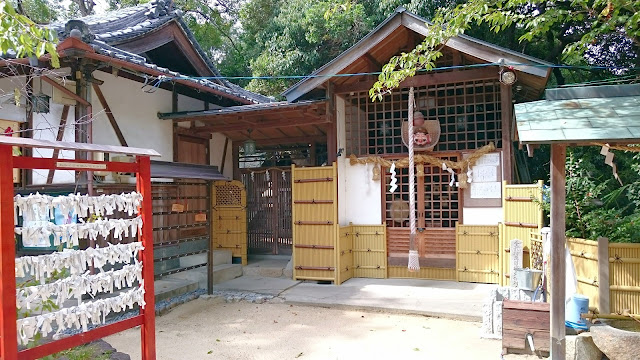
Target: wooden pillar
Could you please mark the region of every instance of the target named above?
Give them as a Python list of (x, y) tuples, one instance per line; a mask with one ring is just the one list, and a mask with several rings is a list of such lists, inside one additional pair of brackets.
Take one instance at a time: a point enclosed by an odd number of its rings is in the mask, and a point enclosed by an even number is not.
[(233, 170), (233, 174), (232, 176), (234, 180), (236, 180), (241, 181), (241, 177), (239, 165), (239, 142), (232, 142), (232, 156)]
[(280, 231), (279, 212), (279, 183), (280, 179), (276, 177), (278, 176), (275, 170), (267, 170), (267, 172), (271, 172), (270, 176), (272, 180), (271, 182), (272, 202), (271, 206), (272, 214), (272, 223), (273, 229), (272, 233), (273, 239), (273, 254), (278, 256), (279, 252), (279, 235)]
[(609, 260), (609, 239), (604, 237), (598, 237), (598, 268), (599, 266), (598, 280), (599, 296), (598, 309), (601, 314), (607, 314), (611, 313), (610, 304), (610, 297)]
[(551, 360), (565, 360), (566, 356), (565, 321), (565, 283), (566, 279), (565, 250), (566, 239), (565, 234), (566, 221), (565, 217), (566, 179), (565, 169), (566, 145), (551, 145), (551, 152), (551, 265), (551, 280), (553, 293), (551, 297), (551, 326), (550, 340)]
[(143, 270), (144, 287), (145, 291), (144, 298), (146, 305), (144, 309), (140, 308), (140, 312), (144, 319), (141, 329), (141, 357), (145, 360), (156, 360), (155, 325), (155, 305), (154, 278), (153, 227), (152, 220), (153, 216), (152, 205), (151, 175), (150, 166), (150, 158), (147, 156), (138, 156), (136, 160), (138, 165), (137, 190), (143, 197), (141, 208), (142, 230), (139, 239), (144, 247), (144, 251), (141, 252), (139, 256), (143, 264)]
[(509, 184), (513, 184), (512, 171), (512, 147), (511, 126), (513, 117), (512, 92), (512, 86), (502, 84), (500, 85), (501, 107), (502, 135), (503, 167), (503, 179)]
[(13, 177), (12, 146), (2, 145), (0, 149), (0, 161), (4, 164), (0, 168), (0, 272), (1, 279), (0, 294), (1, 303), (0, 312), (0, 358), (5, 359), (16, 359), (18, 350), (17, 343), (16, 310), (15, 252), (14, 221), (14, 205), (13, 200), (14, 194)]
[(327, 100), (328, 98), (326, 115), (329, 121), (327, 125), (327, 159), (328, 165), (330, 165), (337, 160), (337, 151), (338, 153), (337, 144), (337, 125), (335, 113), (336, 109), (335, 104), (335, 100), (334, 87), (333, 83), (329, 81), (327, 84)]

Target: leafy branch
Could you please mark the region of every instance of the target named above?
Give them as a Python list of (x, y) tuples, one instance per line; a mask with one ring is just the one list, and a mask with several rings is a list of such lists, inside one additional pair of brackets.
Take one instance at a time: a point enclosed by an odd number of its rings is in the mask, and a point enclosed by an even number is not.
[(566, 29), (558, 35), (561, 39), (568, 40), (562, 51), (565, 60), (574, 61), (584, 58), (585, 53), (607, 35), (616, 34), (635, 44), (640, 44), (640, 5), (639, 1), (621, 0), (579, 0), (550, 2), (543, 0), (471, 0), (452, 9), (440, 8), (431, 23), (427, 25), (429, 31), (422, 43), (410, 52), (394, 56), (383, 68), (378, 80), (370, 90), (369, 94), (372, 100), (381, 100), (383, 95), (400, 85), (403, 80), (415, 75), (419, 69), (432, 70), (435, 66), (435, 62), (441, 55), (442, 46), (451, 38), (464, 33), (474, 25), (488, 25), (491, 31), (498, 33), (513, 26), (525, 32), (517, 40), (531, 42), (542, 37), (560, 27)]
[(57, 38), (55, 32), (47, 28), (39, 26), (25, 16), (17, 13), (13, 6), (7, 1), (0, 1), (0, 52), (5, 56), (9, 55), (9, 51), (14, 51), (17, 57), (33, 56), (40, 57), (47, 53), (51, 55), (51, 64), (55, 67), (59, 67), (59, 58), (56, 49)]

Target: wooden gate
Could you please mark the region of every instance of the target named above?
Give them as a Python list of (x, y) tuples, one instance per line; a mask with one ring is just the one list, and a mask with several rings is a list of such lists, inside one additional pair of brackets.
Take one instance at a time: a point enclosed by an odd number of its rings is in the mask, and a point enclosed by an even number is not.
[(248, 252), (260, 254), (276, 254), (290, 255), (292, 250), (291, 191), (291, 173), (289, 168), (243, 171), (242, 178), (247, 190), (248, 245)]
[(501, 285), (508, 285), (510, 282), (509, 266), (510, 268), (510, 243), (512, 239), (520, 239), (523, 243), (523, 267), (530, 267), (530, 254), (531, 244), (530, 239), (532, 230), (536, 230), (538, 234), (543, 226), (542, 193), (542, 187), (543, 181), (534, 184), (526, 185), (503, 185), (503, 200), (504, 222), (501, 224), (500, 235), (501, 248), (504, 256), (501, 256), (502, 268), (502, 272)]
[(232, 251), (232, 257), (240, 259), (242, 265), (247, 265), (247, 232), (246, 209), (246, 192), (242, 183), (234, 180), (235, 181), (220, 181), (214, 182), (212, 193), (212, 206), (213, 210), (212, 223), (212, 249), (228, 249)]
[(336, 270), (337, 256), (336, 246), (338, 242), (339, 232), (337, 208), (337, 169), (335, 163), (329, 167), (319, 167), (297, 168), (292, 164), (292, 196), (293, 206), (292, 210), (293, 232), (293, 279), (323, 280), (339, 283)]
[(498, 284), (500, 282), (499, 229), (498, 225), (493, 226), (465, 225), (458, 224), (456, 227), (456, 247), (457, 281)]

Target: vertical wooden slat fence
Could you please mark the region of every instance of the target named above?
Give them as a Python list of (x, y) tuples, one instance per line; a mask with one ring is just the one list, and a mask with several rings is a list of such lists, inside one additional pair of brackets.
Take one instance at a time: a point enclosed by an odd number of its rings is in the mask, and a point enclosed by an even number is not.
[(351, 234), (351, 226), (347, 226), (345, 227), (340, 227), (339, 243), (338, 250), (338, 268), (337, 275), (338, 277), (337, 284), (340, 284), (349, 279), (354, 277), (353, 256), (353, 238)]
[(543, 182), (539, 181), (538, 183), (529, 185), (511, 185), (503, 184), (503, 202), (504, 220), (500, 227), (500, 244), (502, 253), (501, 259), (502, 267), (500, 284), (504, 286), (509, 284), (509, 275), (510, 256), (509, 251), (511, 239), (521, 239), (523, 243), (523, 267), (531, 267), (529, 252), (531, 247), (530, 240), (530, 232), (534, 230), (538, 232), (542, 229), (543, 224), (542, 197), (542, 186)]
[[(627, 312), (634, 314), (640, 314), (640, 244), (622, 243), (608, 243), (609, 285), (609, 296), (610, 312), (620, 314)], [(600, 294), (600, 283), (598, 267), (598, 241), (568, 238), (567, 242), (576, 271), (578, 281), (577, 288), (577, 293), (587, 296), (590, 301), (590, 307), (598, 307)]]
[(341, 227), (340, 233), (341, 238), (345, 236), (351, 238), (352, 250), (353, 277), (366, 278), (387, 278), (387, 272), (386, 232), (386, 225), (356, 225), (350, 224), (349, 226)]
[(246, 209), (246, 192), (244, 186), (240, 181), (220, 181), (214, 182), (211, 193), (213, 214), (212, 219), (212, 250), (231, 250), (233, 258), (239, 258), (243, 266), (247, 264), (247, 232)]
[(298, 168), (292, 165), (292, 192), (293, 256), (293, 279), (302, 279), (332, 281), (336, 284), (339, 283), (336, 269), (338, 252), (336, 248), (338, 244), (339, 233), (337, 203), (337, 168), (335, 163), (329, 167), (318, 167)]
[(620, 243), (609, 243), (609, 260), (610, 306), (612, 312), (621, 313), (628, 309), (632, 314), (640, 314), (640, 244)]
[(500, 282), (500, 256), (499, 235), (498, 226), (462, 225), (457, 223), (456, 230), (456, 247), (457, 281), (470, 282), (487, 283), (496, 284)]
[(567, 238), (567, 245), (570, 251), (576, 272), (577, 280), (577, 293), (587, 296), (590, 300), (590, 307), (597, 307), (599, 295), (598, 268), (598, 242), (572, 238)]

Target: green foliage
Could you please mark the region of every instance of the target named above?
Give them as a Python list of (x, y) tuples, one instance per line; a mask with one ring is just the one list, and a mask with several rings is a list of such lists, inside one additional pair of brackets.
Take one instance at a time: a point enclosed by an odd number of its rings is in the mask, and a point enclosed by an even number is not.
[(17, 13), (14, 7), (8, 1), (0, 1), (0, 54), (8, 54), (10, 50), (15, 51), (17, 57), (34, 56), (40, 57), (47, 53), (51, 54), (51, 62), (54, 67), (59, 67), (59, 60), (55, 46), (57, 42), (56, 34), (46, 28), (38, 26), (31, 20), (25, 16)]
[[(594, 147), (569, 148), (567, 157), (566, 174), (566, 232), (567, 236), (594, 240), (601, 236), (609, 238), (611, 242), (629, 242), (640, 243), (640, 196), (637, 192), (640, 188), (640, 167), (638, 163), (640, 155), (616, 150), (614, 160), (618, 167), (619, 176), (625, 185), (621, 185), (613, 176), (611, 167), (604, 164), (604, 157), (599, 154), (599, 148)], [(543, 206), (548, 214), (549, 204)]]
[[(418, 69), (431, 69), (440, 52), (441, 47), (452, 37), (469, 31), (474, 26), (482, 26), (496, 33), (515, 28), (522, 32), (517, 40), (528, 43), (544, 42), (551, 44), (558, 42), (558, 48), (562, 53), (562, 59), (569, 63), (584, 63), (585, 58), (606, 58), (610, 55), (612, 47), (618, 49), (620, 53), (636, 54), (640, 40), (640, 2), (623, 0), (581, 0), (550, 2), (542, 0), (471, 0), (452, 9), (440, 8), (430, 27), (430, 32), (421, 44), (408, 53), (392, 58), (380, 74), (379, 79), (369, 92), (372, 99), (380, 99), (383, 94), (396, 87), (406, 78), (414, 75)], [(610, 59), (622, 66), (640, 61), (637, 56)], [(554, 46), (550, 46), (547, 51), (554, 55)], [(562, 75), (556, 72), (557, 77)]]

